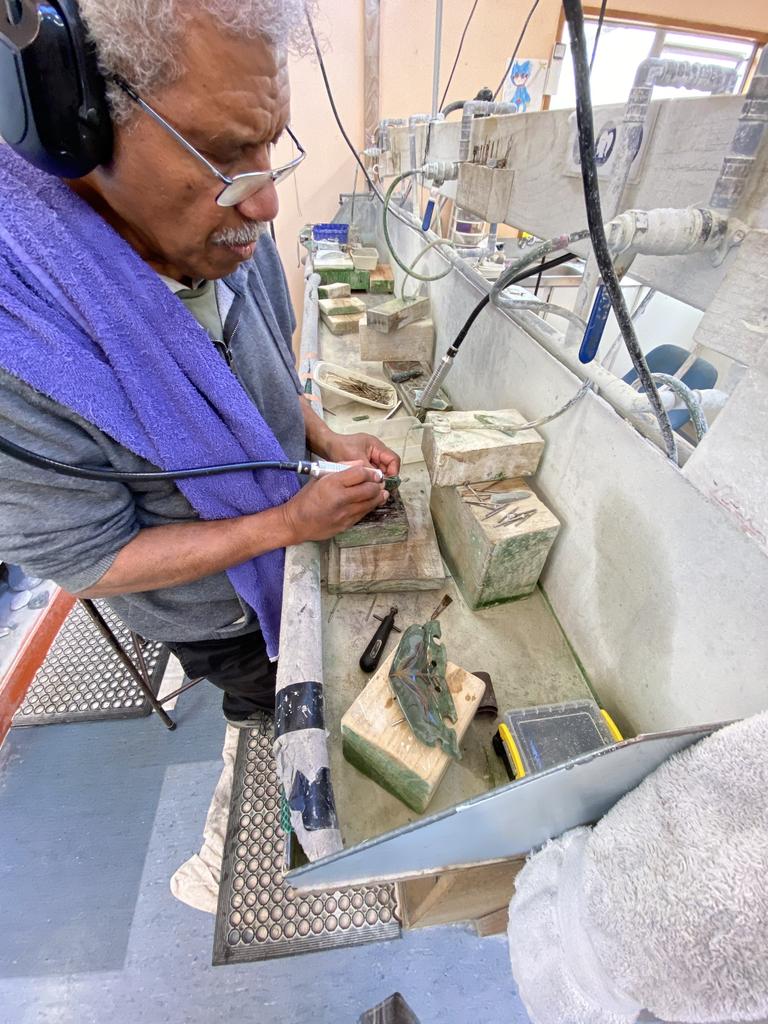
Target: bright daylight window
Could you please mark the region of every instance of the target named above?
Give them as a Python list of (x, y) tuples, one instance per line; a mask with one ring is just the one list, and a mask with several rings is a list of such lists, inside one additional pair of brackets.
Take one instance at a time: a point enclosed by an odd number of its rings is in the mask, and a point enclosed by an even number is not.
[[(735, 92), (741, 91), (757, 47), (754, 40), (677, 31), (651, 25), (638, 25), (607, 20), (603, 24), (591, 80), (594, 104), (625, 103), (632, 85), (637, 66), (648, 57), (694, 61), (734, 68), (738, 74)], [(575, 98), (571, 54), (568, 46), (564, 60), (557, 94), (551, 98), (550, 108), (575, 107)], [(593, 48), (598, 17), (586, 17), (585, 27), (589, 51)], [(658, 88), (654, 90), (654, 99), (681, 95), (681, 91), (669, 88)], [(704, 95), (693, 90), (686, 90), (684, 96)], [(567, 32), (562, 39), (567, 42)]]

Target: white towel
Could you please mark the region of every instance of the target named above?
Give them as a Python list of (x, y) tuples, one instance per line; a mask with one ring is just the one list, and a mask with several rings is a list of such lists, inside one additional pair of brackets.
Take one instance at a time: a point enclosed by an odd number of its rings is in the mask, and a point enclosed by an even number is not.
[(768, 712), (723, 729), (672, 758), (623, 799), (592, 829), (574, 829), (532, 856), (519, 875), (509, 914), (510, 955), (516, 982), (533, 1024), (622, 1024), (635, 1021), (643, 1007), (664, 1021), (707, 1022), (763, 1021), (768, 1011)]
[(234, 772), (234, 766), (241, 730), (227, 725), (222, 755), (224, 767), (217, 783), (207, 815), (203, 833), (203, 843), (199, 853), (194, 854), (178, 868), (170, 880), (171, 892), (176, 898), (194, 908), (215, 915), (217, 908), (225, 837), (227, 829)]

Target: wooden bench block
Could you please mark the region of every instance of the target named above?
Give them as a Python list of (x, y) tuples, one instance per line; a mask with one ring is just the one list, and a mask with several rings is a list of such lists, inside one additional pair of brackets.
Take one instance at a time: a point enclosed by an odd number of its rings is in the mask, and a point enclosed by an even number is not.
[(426, 297), (418, 297), (411, 299), (403, 299), (393, 298), (379, 306), (368, 308), (368, 325), (380, 332), (385, 334), (396, 331), (410, 323), (428, 316), (430, 312), (430, 300)]
[(370, 284), (369, 289), (371, 294), (392, 294), (394, 291), (394, 275), (390, 264), (379, 264), (376, 269), (370, 273)]
[[(422, 436), (422, 450), (433, 485), (441, 487), (462, 485), (473, 482), (532, 475), (536, 472), (544, 447), (544, 440), (535, 430), (530, 429), (509, 434), (493, 427), (482, 428), (483, 420), (513, 425), (525, 423), (525, 419), (516, 410), (498, 410), (494, 411), (427, 413), (426, 424), (434, 424), (434, 429), (424, 429)], [(439, 430), (442, 423), (448, 424), (451, 428), (446, 431)]]
[[(431, 508), (443, 555), (469, 608), (476, 609), (522, 597), (534, 590), (550, 550), (560, 528), (560, 523), (522, 478), (476, 484), (477, 493), (502, 493), (527, 490), (529, 497), (506, 505), (493, 518), (487, 519), (488, 511), (469, 503), (477, 500), (469, 489), (450, 487), (432, 487)], [(534, 512), (525, 522), (503, 526), (499, 522), (513, 511)], [(496, 506), (489, 504), (489, 510)]]
[[(340, 721), (344, 758), (415, 811), (422, 812), (428, 805), (453, 759), (438, 746), (430, 748), (416, 738), (409, 724), (403, 720), (403, 713), (389, 683), (389, 673), (394, 656), (394, 651), (379, 669)], [(446, 678), (458, 715), (457, 723), (452, 723), (460, 743), (476, 711), (485, 690), (485, 685), (479, 678), (449, 662), (447, 667)]]
[(392, 333), (383, 334), (368, 323), (360, 324), (360, 358), (365, 361), (409, 360), (432, 364), (435, 340), (435, 331), (432, 319), (426, 318), (411, 323)]
[(409, 531), (408, 518), (399, 490), (395, 489), (386, 505), (374, 509), (355, 525), (335, 536), (334, 541), (339, 548), (350, 548), (395, 543), (407, 540)]
[(327, 327), (331, 334), (338, 336), (357, 333), (359, 329), (361, 318), (360, 314), (344, 315), (327, 315), (321, 313), (321, 318), (323, 322)]
[(319, 299), (337, 299), (351, 296), (351, 289), (348, 283), (337, 282), (332, 284), (322, 285), (318, 286), (318, 293)]
[(370, 280), (370, 272), (358, 270), (352, 268), (346, 269), (322, 267), (316, 267), (315, 271), (320, 277), (322, 286), (337, 283), (342, 283), (350, 287), (351, 291), (368, 291)]
[(333, 540), (329, 546), (327, 590), (332, 594), (355, 593), (388, 593), (439, 589), (444, 585), (445, 573), (436, 535), (430, 514), (425, 470), (413, 469), (402, 483), (400, 489), (408, 517), (409, 531), (407, 540), (396, 543), (341, 549)]
[(344, 315), (357, 315), (359, 318), (365, 316), (366, 310), (365, 302), (361, 299), (349, 296), (350, 297), (330, 298), (326, 298), (320, 299), (318, 303), (321, 315), (327, 316)]

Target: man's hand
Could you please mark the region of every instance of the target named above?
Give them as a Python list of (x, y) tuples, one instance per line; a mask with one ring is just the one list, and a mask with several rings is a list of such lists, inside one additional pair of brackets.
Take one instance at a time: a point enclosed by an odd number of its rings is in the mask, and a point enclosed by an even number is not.
[(281, 506), (291, 537), (290, 543), (297, 544), (310, 540), (319, 541), (328, 539), (352, 526), (378, 506), (385, 504), (389, 496), (381, 482), (374, 480), (370, 468), (359, 461), (348, 470), (310, 481), (289, 501)]
[(400, 470), (400, 457), (375, 436), (363, 433), (344, 435), (332, 433), (326, 442), (328, 453), (328, 458), (333, 461), (346, 462), (360, 460), (382, 471), (385, 477), (398, 475)]
[(304, 395), (300, 399), (305, 425), (308, 445), (313, 452), (329, 461), (344, 462), (361, 461), (382, 471), (385, 476), (397, 476), (400, 470), (400, 459), (395, 453), (374, 436), (362, 433), (349, 435), (336, 434), (311, 408), (310, 403)]

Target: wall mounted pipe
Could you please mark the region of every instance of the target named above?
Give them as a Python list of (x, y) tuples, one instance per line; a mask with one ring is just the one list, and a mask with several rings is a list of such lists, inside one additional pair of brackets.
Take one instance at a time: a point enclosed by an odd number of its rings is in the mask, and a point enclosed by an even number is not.
[[(605, 369), (597, 361), (586, 365), (579, 363), (578, 350), (565, 346), (564, 334), (539, 316), (529, 311), (512, 312), (509, 308), (497, 308), (499, 314), (513, 322), (518, 328), (535, 340), (579, 379), (592, 382), (597, 392), (624, 418), (631, 422), (639, 433), (663, 450), (663, 439), (654, 416), (634, 407), (638, 396), (631, 386)], [(456, 271), (480, 294), (490, 292), (492, 285), (483, 278), (452, 249), (440, 250), (440, 256), (453, 264)], [(418, 220), (402, 211), (403, 217), (392, 228), (399, 233), (406, 222), (423, 237)], [(693, 448), (681, 437), (678, 446), (681, 465), (686, 460)], [(431, 240), (439, 237), (430, 231), (426, 239)]]
[(736, 208), (742, 197), (762, 144), (768, 119), (768, 45), (763, 50), (745, 98), (735, 132), (728, 151), (725, 155), (720, 173), (714, 187), (710, 203), (713, 208), (724, 210), (732, 210)]
[[(610, 220), (619, 211), (632, 164), (641, 146), (653, 90), (657, 86), (691, 89), (711, 93), (732, 92), (736, 82), (736, 71), (715, 65), (708, 65), (692, 62), (649, 58), (638, 66), (619, 134), (612, 174), (601, 197), (603, 220)], [(594, 255), (590, 253), (576, 298), (575, 311), (586, 320), (599, 279), (599, 273)], [(565, 336), (568, 345), (580, 344), (581, 340), (577, 329), (571, 326)]]

